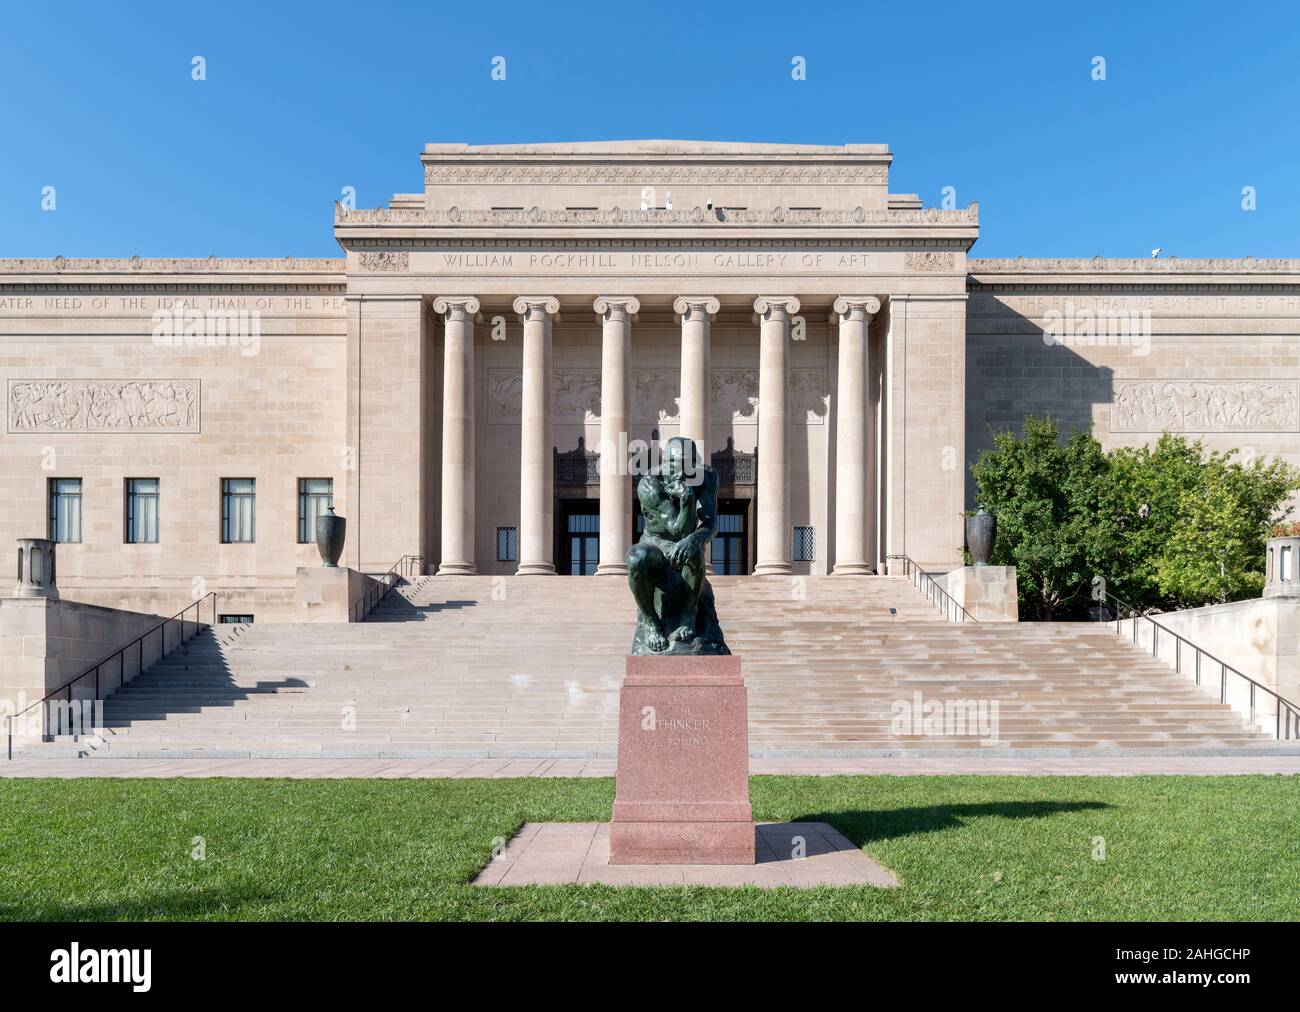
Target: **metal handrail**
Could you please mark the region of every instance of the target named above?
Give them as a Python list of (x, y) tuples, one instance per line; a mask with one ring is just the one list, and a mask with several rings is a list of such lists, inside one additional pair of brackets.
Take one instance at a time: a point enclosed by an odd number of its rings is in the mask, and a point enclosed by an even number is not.
[(976, 619), (942, 587), (938, 583), (934, 576), (926, 571), (907, 555), (901, 554), (891, 554), (886, 557), (886, 561), (902, 560), (904, 564), (904, 575), (912, 578), (915, 587), (925, 593), (927, 600), (934, 604), (942, 610), (949, 621), (979, 623)]
[[(217, 592), (209, 592), (202, 597), (126, 644), (63, 685), (53, 690), (40, 699), (7, 717), (8, 745), (8, 759), (13, 760), (13, 735), (14, 721), (35, 708), (44, 704), (60, 693), (67, 692), (67, 703), (72, 703), (72, 686), (93, 674), (95, 679), (95, 691), (93, 699), (100, 700), (100, 669), (114, 659), (119, 659), (118, 672), (119, 678), (117, 689), (125, 685), (125, 659), (127, 651), (133, 648), (137, 649), (137, 675), (144, 671), (143, 653), (145, 640), (155, 633), (165, 629), (170, 623), (180, 621), (181, 633), (178, 647), (188, 641), (185, 632), (185, 615), (192, 609), (196, 611), (194, 622), (196, 634), (200, 628), (200, 607), (208, 598), (212, 599), (212, 628), (217, 624)], [(164, 630), (159, 637), (159, 659), (165, 656), (166, 634)], [(46, 720), (42, 717), (42, 741), (47, 735)]]
[(374, 581), (374, 585), (366, 588), (350, 605), (350, 614), (352, 622), (360, 622), (395, 587), (399, 577), (407, 577), (415, 573), (422, 573), (425, 562), (423, 555), (409, 554), (403, 556), (389, 568), (387, 572)]
[[(1164, 633), (1173, 638), (1175, 646), (1173, 670), (1182, 675), (1182, 657), (1184, 644), (1194, 652), (1194, 683), (1202, 686), (1202, 658), (1220, 666), (1220, 704), (1227, 705), (1227, 675), (1232, 674), (1249, 684), (1250, 725), (1256, 725), (1256, 689), (1261, 690), (1277, 702), (1275, 736), (1278, 741), (1300, 738), (1300, 708), (1268, 687), (1263, 685), (1155, 619), (1107, 591), (1102, 590), (1103, 601), (1112, 601), (1116, 607), (1114, 624), (1116, 635), (1122, 635), (1121, 622), (1132, 621), (1132, 639), (1135, 646), (1139, 643), (1137, 619), (1143, 619), (1152, 626), (1152, 658), (1159, 660), (1160, 633)], [(1121, 610), (1127, 610), (1129, 616), (1123, 619)]]

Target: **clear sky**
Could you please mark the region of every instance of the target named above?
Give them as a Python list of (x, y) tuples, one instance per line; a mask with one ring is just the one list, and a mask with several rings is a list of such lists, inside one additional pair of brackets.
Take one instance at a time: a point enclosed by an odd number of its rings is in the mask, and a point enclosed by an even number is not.
[[(409, 3), (63, 2), (6, 2), (0, 29), (0, 256), (335, 256), (331, 203), (350, 185), (365, 208), (422, 186), (418, 152), (425, 142), (497, 143), (652, 138), (818, 143), (885, 142), (895, 154), (890, 190), (919, 193), (928, 207), (954, 186), (959, 206), (979, 200), (983, 232), (975, 256), (1148, 256), (1153, 246), (1182, 257), (1300, 256), (1300, 3), (1287, 2), (869, 3), (518, 3), (508, 0)], [(491, 80), (495, 56), (506, 57), (506, 80)], [(791, 79), (795, 56), (806, 58), (806, 81)], [(1256, 211), (1241, 208), (1246, 186), (1255, 187)], [(55, 211), (42, 210), (43, 188), (54, 187)], [(191, 77), (196, 55), (206, 62), (206, 81)], [(1093, 80), (1096, 56), (1105, 58), (1105, 80)]]

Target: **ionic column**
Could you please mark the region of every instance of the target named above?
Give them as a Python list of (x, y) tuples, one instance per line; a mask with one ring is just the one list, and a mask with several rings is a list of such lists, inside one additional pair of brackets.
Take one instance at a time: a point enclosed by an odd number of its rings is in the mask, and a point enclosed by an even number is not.
[(758, 458), (756, 576), (791, 574), (790, 541), (786, 399), (789, 328), (790, 318), (801, 308), (798, 299), (790, 296), (756, 298), (753, 308), (760, 319), (760, 348), (758, 426)]
[(553, 546), (553, 380), (552, 323), (560, 304), (555, 297), (518, 297), (512, 306), (523, 322), (520, 502), (518, 575), (554, 575)]
[(474, 320), (480, 308), (479, 300), (471, 296), (448, 296), (435, 299), (434, 310), (444, 318), (444, 377), (442, 427), (441, 556), (438, 575), (472, 575), (476, 573), (474, 561), (475, 509), (474, 437)]
[(867, 418), (868, 330), (870, 317), (880, 310), (880, 301), (873, 296), (841, 296), (834, 301), (834, 315), (839, 324), (838, 387), (836, 402), (835, 561), (833, 575), (863, 575), (873, 572), (867, 558)]
[(626, 576), (625, 554), (630, 546), (631, 522), (631, 488), (626, 466), (626, 445), (628, 440), (630, 389), (630, 330), (632, 317), (640, 310), (639, 300), (629, 296), (597, 297), (593, 310), (602, 316), (601, 435), (599, 467), (600, 521), (598, 575)]
[(700, 463), (709, 464), (709, 441), (711, 421), (710, 406), (710, 321), (720, 308), (718, 299), (705, 296), (684, 296), (676, 299), (673, 306), (674, 312), (680, 316), (682, 326), (679, 413), (679, 433), (697, 443)]

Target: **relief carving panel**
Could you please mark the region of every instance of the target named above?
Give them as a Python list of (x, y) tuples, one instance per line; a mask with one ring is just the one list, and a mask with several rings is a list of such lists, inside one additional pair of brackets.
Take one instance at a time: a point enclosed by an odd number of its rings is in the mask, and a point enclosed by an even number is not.
[(196, 433), (200, 431), (200, 380), (10, 380), (8, 387), (8, 432), (13, 433), (97, 433), (120, 432), (153, 433)]
[(1116, 381), (1111, 413), (1111, 432), (1242, 432), (1296, 431), (1300, 426), (1300, 384), (1295, 380), (1179, 380)]

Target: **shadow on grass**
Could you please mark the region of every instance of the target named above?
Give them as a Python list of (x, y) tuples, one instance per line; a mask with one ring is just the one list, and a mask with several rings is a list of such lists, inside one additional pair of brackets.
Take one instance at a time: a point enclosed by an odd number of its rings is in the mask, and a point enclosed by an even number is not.
[(1023, 802), (1010, 801), (892, 809), (875, 811), (847, 810), (808, 813), (791, 820), (799, 822), (829, 822), (858, 847), (877, 841), (960, 828), (970, 819), (991, 816), (1009, 819), (1039, 819), (1062, 813), (1106, 809), (1112, 806), (1102, 802), (1029, 801)]

